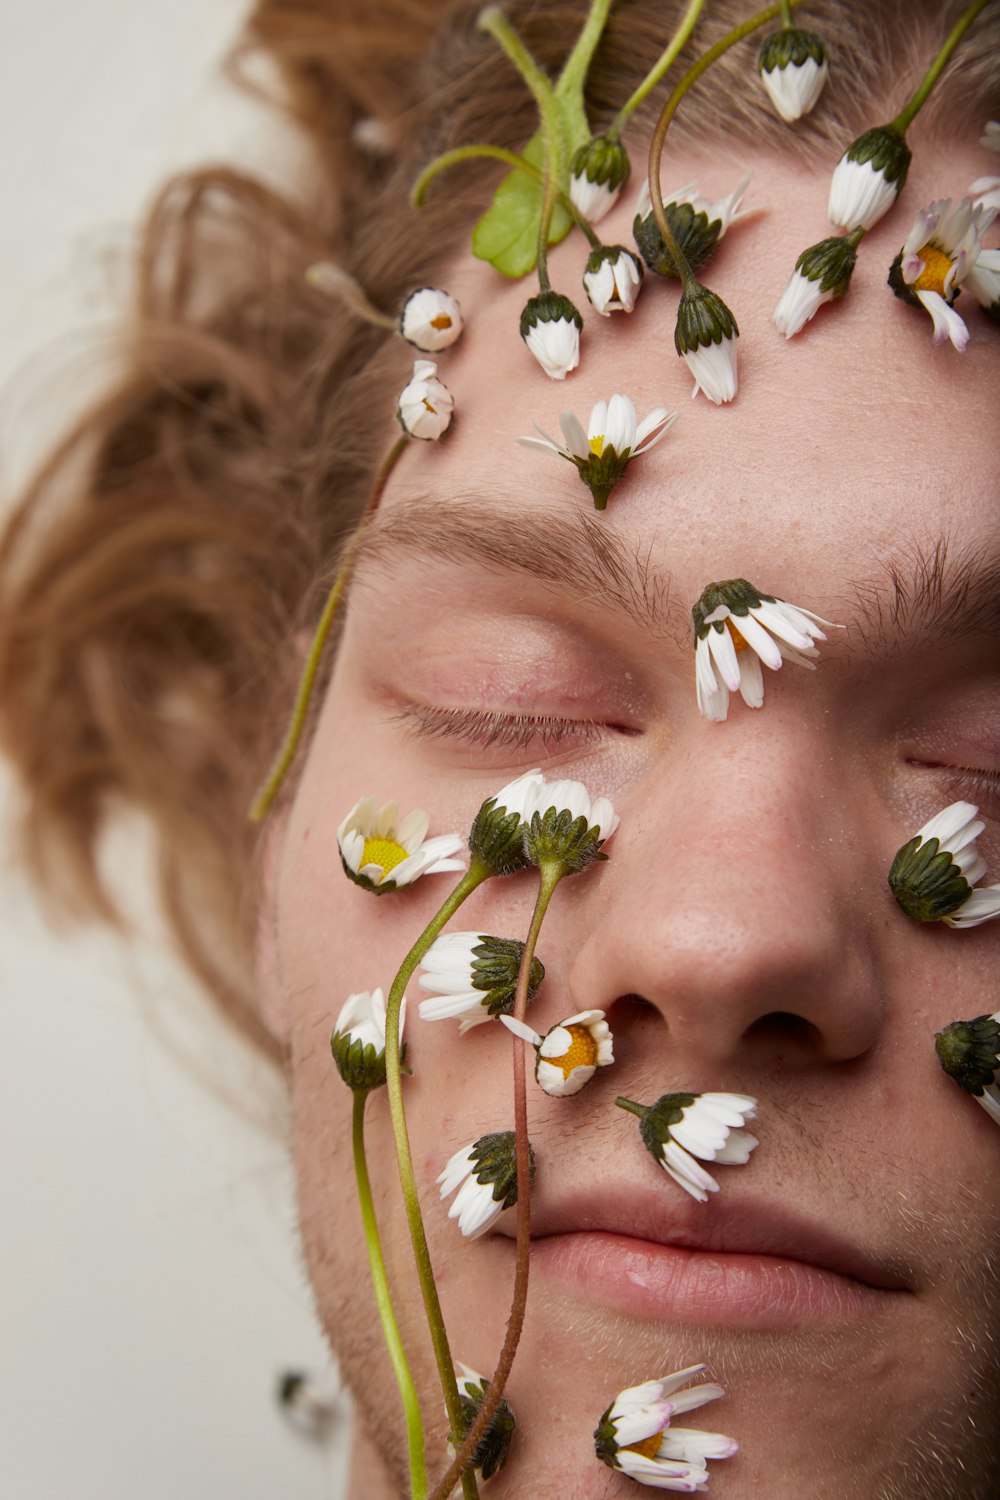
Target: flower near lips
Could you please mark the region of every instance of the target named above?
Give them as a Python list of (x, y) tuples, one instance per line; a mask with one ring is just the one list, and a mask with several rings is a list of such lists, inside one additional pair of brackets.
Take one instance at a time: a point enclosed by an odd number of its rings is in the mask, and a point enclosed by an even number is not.
[(412, 378), (398, 398), (397, 418), (407, 435), (426, 441), (438, 441), (451, 424), (455, 401), (447, 388), (437, 377), (437, 365), (431, 360), (416, 360), (414, 366)]
[(708, 585), (692, 609), (695, 644), (696, 688), (699, 711), (710, 720), (721, 723), (728, 715), (729, 693), (738, 690), (749, 707), (760, 708), (764, 694), (761, 662), (776, 671), (786, 659), (811, 668), (819, 653), (813, 642), (827, 639), (821, 627), (840, 628), (810, 612), (763, 593), (745, 579), (735, 579)]
[(857, 257), (856, 246), (846, 237), (830, 237), (808, 248), (798, 257), (794, 271), (772, 316), (776, 327), (788, 338), (793, 337), (812, 319), (824, 303), (843, 297), (849, 289)]
[(577, 1094), (591, 1080), (597, 1069), (614, 1063), (613, 1039), (603, 1011), (591, 1010), (571, 1016), (550, 1029), (543, 1037), (525, 1024), (508, 1015), (501, 1015), (501, 1022), (515, 1035), (536, 1049), (535, 1077), (542, 1089), (552, 1097), (567, 1097)]
[(680, 1388), (690, 1379), (703, 1373), (706, 1367), (701, 1363), (620, 1392), (604, 1413), (594, 1434), (596, 1455), (603, 1463), (650, 1487), (684, 1493), (705, 1490), (709, 1477), (706, 1460), (728, 1458), (736, 1452), (739, 1444), (724, 1435), (671, 1426), (672, 1418), (722, 1397), (726, 1393), (715, 1381)]
[(1000, 1073), (1000, 1012), (966, 1021), (953, 1022), (935, 1035), (935, 1047), (942, 1069), (965, 1091), (974, 1097), (996, 1123), (1000, 1125), (1000, 1087), (997, 1080)]
[(587, 431), (572, 412), (563, 412), (559, 419), (565, 442), (561, 445), (536, 426), (542, 437), (520, 437), (518, 443), (545, 451), (567, 460), (576, 467), (582, 481), (590, 488), (596, 509), (604, 510), (610, 492), (623, 478), (630, 462), (656, 445), (667, 433), (678, 417), (661, 407), (654, 408), (641, 422), (637, 421), (635, 408), (629, 396), (615, 394), (607, 401), (599, 401), (591, 410)]
[(414, 883), (421, 875), (463, 870), (463, 862), (452, 857), (464, 844), (458, 835), (443, 835), (427, 839), (428, 815), (418, 808), (399, 821), (397, 804), (391, 801), (380, 808), (377, 797), (369, 796), (359, 800), (338, 828), (338, 844), (345, 873), (357, 884), (378, 895)]
[[(515, 1414), (503, 1396), (495, 1413), (469, 1460), (470, 1466), (478, 1472), (483, 1481), (487, 1481), (505, 1465), (509, 1456), (516, 1424)], [(458, 1442), (463, 1441), (471, 1428), (486, 1398), (491, 1382), (460, 1362), (456, 1362), (463, 1430)], [(457, 1450), (455, 1434), (449, 1431), (448, 1446), (453, 1455)]]
[(815, 33), (792, 27), (786, 27), (764, 39), (758, 54), (757, 68), (772, 103), (783, 120), (792, 123), (812, 110), (821, 94), (829, 72), (829, 66), (824, 43)]
[[(379, 988), (369, 992), (359, 992), (351, 995), (342, 1008), (331, 1039), (331, 1051), (341, 1077), (351, 1088), (369, 1090), (385, 1085), (386, 1079), (385, 1054), (386, 1010), (383, 991)], [(399, 1037), (402, 1055), (402, 1039), (405, 1022), (406, 1000), (405, 995), (401, 1003), (399, 1022)]]
[(737, 343), (739, 331), (735, 318), (721, 298), (700, 284), (694, 292), (684, 291), (680, 301), (675, 329), (675, 349), (685, 361), (694, 379), (692, 398), (702, 391), (713, 404), (724, 404), (734, 399), (738, 390), (737, 367)]
[[(515, 1135), (512, 1130), (488, 1134), (453, 1155), (437, 1179), (442, 1199), (456, 1192), (447, 1216), (457, 1220), (462, 1234), (467, 1238), (476, 1238), (485, 1233), (499, 1215), (517, 1202)], [(529, 1145), (530, 1180), (534, 1181), (535, 1169), (534, 1155)]]
[(959, 352), (965, 351), (969, 336), (965, 322), (952, 306), (969, 274), (977, 268), (983, 250), (981, 237), (995, 217), (995, 210), (976, 205), (966, 196), (952, 208), (951, 199), (942, 199), (919, 211), (901, 250), (892, 263), (888, 279), (895, 294), (903, 300), (928, 312), (933, 322), (934, 342), (949, 340)]
[(700, 1093), (665, 1094), (648, 1107), (624, 1098), (615, 1101), (618, 1106), (638, 1116), (643, 1142), (653, 1157), (674, 1180), (698, 1201), (705, 1202), (709, 1192), (718, 1191), (718, 1182), (699, 1165), (699, 1160), (725, 1164), (745, 1164), (758, 1143), (758, 1139), (741, 1127), (756, 1115), (756, 1100), (750, 1096), (720, 1092)]
[(520, 316), (520, 334), (529, 349), (550, 379), (561, 380), (578, 366), (582, 317), (569, 298), (550, 290), (538, 294), (527, 302)]
[(577, 210), (592, 223), (596, 223), (608, 213), (616, 201), (630, 174), (630, 163), (622, 145), (606, 136), (595, 136), (579, 148), (573, 156), (570, 166), (570, 198)]
[[(523, 942), (470, 932), (444, 933), (436, 939), (422, 960), (423, 974), (419, 981), (421, 988), (435, 993), (435, 998), (421, 1001), (418, 1008), (421, 1019), (428, 1021), (461, 1017), (460, 1035), (492, 1018), (513, 1012), (520, 962), (525, 946)], [(529, 1003), (534, 997), (545, 973), (541, 962), (535, 957), (531, 965), (527, 995)]]
[(602, 316), (608, 316), (617, 311), (632, 313), (645, 275), (642, 263), (631, 251), (620, 245), (609, 245), (595, 249), (589, 254), (583, 278), (585, 292), (596, 312)]
[[(665, 217), (692, 271), (696, 272), (708, 262), (731, 225), (746, 215), (739, 210), (751, 177), (748, 173), (731, 192), (714, 203), (700, 195), (697, 181), (663, 196)], [(644, 182), (638, 196), (632, 234), (648, 268), (665, 277), (678, 277), (680, 272), (663, 239), (653, 214), (648, 182)]]
[(902, 135), (890, 125), (868, 129), (844, 152), (833, 173), (828, 204), (828, 216), (832, 224), (847, 231), (859, 228), (871, 229), (894, 204), (905, 183), (912, 155)]
[(422, 352), (436, 353), (449, 347), (457, 341), (463, 331), (463, 321), (459, 304), (448, 292), (438, 288), (425, 287), (412, 292), (404, 304), (399, 321), (400, 333), (405, 340)]
[(888, 882), (894, 898), (907, 916), (920, 923), (940, 921), (957, 928), (971, 927), (1000, 916), (1000, 885), (972, 889), (986, 872), (986, 865), (976, 847), (976, 839), (985, 827), (974, 804), (958, 800), (933, 817), (897, 852), (889, 871)]

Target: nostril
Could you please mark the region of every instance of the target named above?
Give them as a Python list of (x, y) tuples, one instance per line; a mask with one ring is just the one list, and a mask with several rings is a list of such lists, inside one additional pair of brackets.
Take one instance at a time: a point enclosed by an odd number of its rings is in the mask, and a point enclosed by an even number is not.
[(744, 1041), (795, 1043), (815, 1044), (820, 1038), (819, 1029), (811, 1022), (794, 1013), (776, 1010), (758, 1018), (744, 1033)]
[(614, 1017), (619, 1024), (656, 1018), (662, 1020), (659, 1008), (640, 994), (628, 993), (617, 997), (611, 1006), (606, 1009), (609, 1018)]

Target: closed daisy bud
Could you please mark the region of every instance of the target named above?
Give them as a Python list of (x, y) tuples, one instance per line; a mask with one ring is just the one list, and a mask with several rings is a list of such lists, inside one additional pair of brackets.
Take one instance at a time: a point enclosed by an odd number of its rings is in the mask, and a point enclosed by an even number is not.
[(545, 782), (541, 772), (535, 768), (505, 786), (493, 797), (486, 799), (477, 813), (469, 838), (469, 847), (474, 857), (487, 866), (495, 875), (507, 875), (528, 867), (531, 862), (524, 850), (525, 817), (530, 815), (527, 810), (538, 787)]
[(740, 1127), (756, 1115), (756, 1100), (750, 1096), (720, 1092), (700, 1094), (686, 1093), (665, 1094), (649, 1107), (618, 1097), (616, 1105), (638, 1116), (643, 1142), (653, 1157), (673, 1179), (698, 1201), (705, 1202), (709, 1192), (718, 1191), (718, 1183), (695, 1159), (723, 1164), (745, 1164), (758, 1143), (757, 1138)]
[(708, 1482), (707, 1460), (731, 1457), (738, 1449), (737, 1443), (724, 1435), (670, 1426), (672, 1418), (724, 1396), (724, 1389), (713, 1381), (680, 1389), (690, 1379), (705, 1372), (705, 1365), (699, 1364), (620, 1392), (602, 1416), (594, 1435), (597, 1458), (607, 1465), (652, 1488), (687, 1493), (704, 1490)]
[(370, 796), (358, 801), (338, 828), (338, 843), (344, 871), (355, 883), (376, 894), (383, 894), (411, 884), (422, 875), (463, 870), (463, 862), (452, 857), (463, 845), (459, 835), (444, 835), (426, 839), (429, 815), (418, 809), (399, 821), (397, 804), (391, 801), (380, 808), (376, 797)]
[(567, 297), (552, 291), (545, 291), (529, 299), (520, 317), (520, 333), (528, 348), (546, 373), (552, 379), (561, 380), (578, 366), (582, 317)]
[(793, 122), (811, 111), (818, 100), (828, 76), (829, 66), (824, 43), (815, 33), (792, 27), (786, 27), (765, 39), (758, 53), (757, 68), (770, 98), (779, 115), (787, 122)]
[[(691, 270), (696, 272), (708, 262), (731, 225), (741, 218), (740, 206), (750, 181), (748, 173), (728, 195), (712, 203), (700, 194), (697, 182), (664, 196), (664, 214)], [(644, 182), (638, 197), (632, 234), (648, 268), (664, 277), (680, 277), (680, 272), (664, 242), (652, 211), (648, 182)]]
[(569, 873), (579, 872), (594, 860), (607, 858), (599, 852), (603, 844), (614, 832), (620, 820), (609, 800), (603, 797), (592, 798), (588, 790), (581, 782), (570, 780), (547, 781), (543, 778), (531, 791), (525, 807), (524, 850), (532, 864), (559, 863)]
[(511, 1015), (501, 1015), (500, 1020), (515, 1035), (536, 1049), (535, 1078), (544, 1091), (553, 1097), (568, 1097), (576, 1094), (591, 1080), (597, 1069), (614, 1063), (613, 1039), (603, 1011), (591, 1010), (571, 1016), (549, 1030), (543, 1037)]
[(847, 231), (872, 228), (894, 204), (905, 183), (912, 154), (902, 135), (889, 125), (870, 129), (857, 138), (843, 155), (833, 173), (828, 208), (829, 222)]
[(986, 864), (978, 852), (975, 841), (986, 825), (977, 818), (978, 808), (970, 803), (958, 800), (930, 820), (896, 854), (888, 875), (890, 889), (901, 909), (916, 922), (942, 921), (953, 927), (971, 927), (1000, 916), (1000, 885), (972, 888), (986, 873)]
[(635, 306), (644, 275), (643, 265), (637, 257), (623, 246), (611, 245), (594, 249), (588, 257), (583, 282), (586, 295), (600, 316), (608, 316), (617, 311), (631, 312)]
[[(435, 993), (435, 998), (419, 1002), (419, 1014), (424, 1021), (461, 1017), (460, 1034), (493, 1018), (513, 1011), (520, 964), (525, 945), (521, 941), (468, 932), (444, 933), (436, 939), (422, 960), (423, 973), (419, 981), (421, 988)], [(531, 963), (527, 995), (529, 1002), (533, 999), (544, 977), (544, 966), (536, 957)]]
[[(331, 1039), (331, 1051), (341, 1077), (351, 1088), (369, 1091), (386, 1083), (385, 1051), (386, 1009), (382, 990), (378, 988), (371, 992), (361, 992), (351, 995), (342, 1008)], [(399, 1021), (399, 1036), (401, 1044), (405, 1022), (406, 999), (404, 995), (401, 1005)]]
[(572, 158), (570, 169), (570, 198), (580, 213), (592, 223), (596, 223), (610, 211), (630, 174), (630, 162), (620, 142), (610, 140), (607, 136), (596, 136), (579, 148)]
[[(506, 1399), (502, 1397), (495, 1413), (474, 1451), (469, 1463), (479, 1474), (483, 1481), (487, 1481), (503, 1468), (509, 1457), (516, 1424), (515, 1416)], [(449, 1430), (448, 1439), (449, 1450), (454, 1454), (470, 1430), (486, 1398), (491, 1382), (463, 1364), (457, 1363), (458, 1387), (462, 1418), (462, 1432), (457, 1436)]]
[(414, 363), (413, 376), (398, 398), (397, 418), (407, 435), (426, 441), (436, 441), (447, 431), (453, 416), (454, 400), (447, 388), (436, 376), (436, 363), (426, 360), (419, 360)]
[(563, 412), (559, 421), (566, 441), (561, 445), (546, 434), (535, 424), (541, 438), (521, 437), (519, 443), (545, 450), (574, 464), (581, 478), (591, 491), (596, 509), (605, 509), (609, 494), (624, 476), (631, 461), (654, 446), (669, 430), (677, 416), (657, 407), (638, 423), (635, 408), (629, 396), (615, 394), (607, 401), (598, 402), (591, 410), (587, 431), (573, 413)]
[(720, 297), (703, 286), (692, 294), (685, 290), (680, 300), (675, 331), (675, 347), (679, 355), (684, 358), (694, 379), (693, 398), (701, 391), (715, 404), (724, 404), (734, 399), (737, 393), (737, 344), (739, 330), (733, 315)]
[(935, 1035), (935, 1047), (941, 1067), (965, 1091), (975, 1097), (995, 1122), (1000, 1124), (1000, 1088), (997, 1081), (1000, 1070), (1000, 1012), (990, 1015), (983, 1015), (972, 1020), (953, 1022)]
[(949, 341), (960, 353), (966, 349), (969, 335), (965, 322), (952, 306), (962, 286), (976, 268), (983, 253), (982, 236), (995, 218), (995, 212), (976, 205), (967, 196), (952, 208), (951, 199), (938, 200), (919, 212), (901, 250), (890, 267), (888, 282), (897, 297), (928, 312), (933, 322), (935, 342)]
[(727, 719), (730, 692), (738, 690), (748, 707), (759, 708), (763, 702), (764, 690), (761, 663), (777, 671), (786, 659), (811, 669), (819, 653), (813, 642), (827, 639), (821, 627), (840, 628), (806, 610), (765, 594), (743, 578), (709, 584), (693, 607), (696, 689), (699, 712), (716, 723)]
[(856, 247), (848, 237), (831, 237), (811, 246), (798, 257), (794, 272), (773, 314), (773, 322), (788, 339), (798, 333), (824, 303), (843, 297), (849, 289), (857, 257)]
[[(517, 1200), (515, 1137), (513, 1130), (488, 1134), (452, 1156), (437, 1179), (442, 1200), (457, 1191), (448, 1213), (449, 1219), (456, 1219), (462, 1234), (467, 1238), (476, 1238), (486, 1232), (503, 1211), (514, 1205)], [(534, 1154), (529, 1146), (530, 1180), (534, 1181), (535, 1169)]]
[(419, 289), (410, 294), (403, 306), (399, 322), (400, 333), (405, 340), (422, 352), (436, 353), (449, 347), (457, 341), (463, 329), (463, 322), (459, 303), (446, 290), (428, 287)]

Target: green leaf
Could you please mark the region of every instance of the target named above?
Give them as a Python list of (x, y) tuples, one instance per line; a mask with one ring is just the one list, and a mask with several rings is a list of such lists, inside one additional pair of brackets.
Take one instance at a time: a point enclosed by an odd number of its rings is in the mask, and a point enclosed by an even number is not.
[[(475, 225), (472, 238), (473, 255), (490, 263), (506, 276), (516, 279), (527, 275), (536, 265), (538, 232), (542, 201), (542, 187), (525, 173), (514, 169), (502, 180), (496, 191), (491, 205)], [(558, 204), (554, 210), (548, 243), (555, 244), (565, 237), (572, 225), (571, 217)], [(544, 147), (542, 132), (537, 131), (522, 154), (543, 171)], [(568, 179), (559, 185), (565, 189)]]

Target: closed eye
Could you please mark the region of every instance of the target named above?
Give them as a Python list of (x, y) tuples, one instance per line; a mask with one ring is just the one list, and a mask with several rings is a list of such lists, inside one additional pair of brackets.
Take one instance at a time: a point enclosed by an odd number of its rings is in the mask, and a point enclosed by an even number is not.
[(627, 733), (635, 732), (590, 720), (569, 720), (551, 716), (528, 714), (513, 714), (492, 710), (459, 709), (409, 704), (393, 717), (396, 721), (421, 737), (453, 740), (470, 745), (520, 749), (536, 746), (547, 749), (572, 743), (591, 743), (610, 730)]

